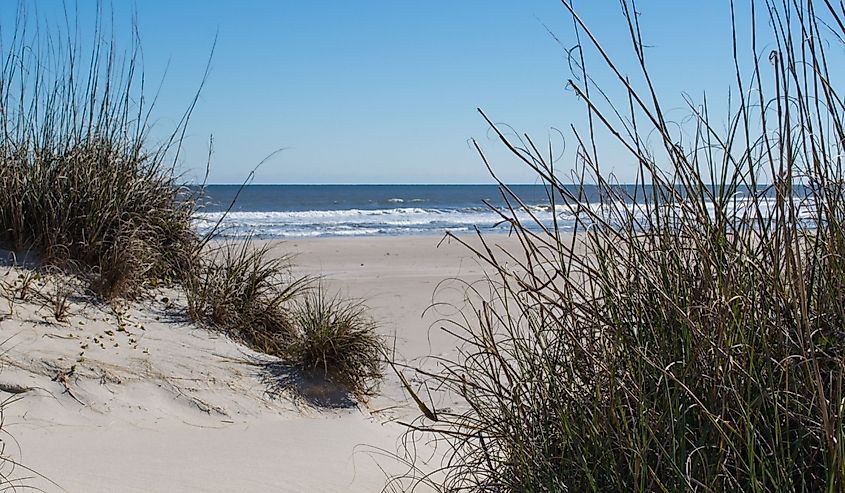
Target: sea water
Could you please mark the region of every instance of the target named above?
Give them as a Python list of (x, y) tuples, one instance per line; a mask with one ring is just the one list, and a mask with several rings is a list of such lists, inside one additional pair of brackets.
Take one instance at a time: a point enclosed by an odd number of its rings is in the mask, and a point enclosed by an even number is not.
[[(513, 185), (508, 187), (518, 200), (495, 185), (246, 185), (210, 185), (205, 190), (203, 204), (196, 222), (198, 232), (207, 233), (219, 223), (218, 234), (227, 237), (289, 238), (287, 237), (413, 235), (475, 232), (476, 228), (484, 233), (508, 232), (510, 227), (502, 216), (514, 216), (530, 229), (557, 228), (562, 231), (573, 231), (576, 226), (576, 217), (571, 208), (561, 206), (562, 200), (543, 185)], [(573, 185), (572, 193), (579, 196), (586, 207), (601, 207), (602, 200), (596, 187), (584, 186), (576, 190)], [(631, 198), (644, 192), (631, 185), (620, 185), (620, 192), (614, 202), (621, 196), (625, 207), (637, 209), (641, 207)], [(744, 202), (742, 194), (738, 194), (730, 213), (742, 212)], [(644, 216), (647, 212), (639, 211), (637, 216)], [(582, 221), (578, 228), (586, 227)], [(707, 206), (713, 216), (712, 206)]]
[[(261, 238), (443, 234), (448, 231), (458, 233), (476, 230), (507, 232), (508, 226), (499, 213), (508, 207), (498, 186), (492, 185), (248, 185), (242, 188), (238, 185), (209, 185), (205, 192), (205, 203), (198, 216), (197, 228), (200, 233), (208, 232), (222, 218), (220, 233), (224, 236), (239, 237), (251, 234)], [(546, 187), (538, 185), (515, 185), (510, 187), (541, 222), (553, 224), (553, 216)], [(524, 219), (531, 219), (526, 211)]]

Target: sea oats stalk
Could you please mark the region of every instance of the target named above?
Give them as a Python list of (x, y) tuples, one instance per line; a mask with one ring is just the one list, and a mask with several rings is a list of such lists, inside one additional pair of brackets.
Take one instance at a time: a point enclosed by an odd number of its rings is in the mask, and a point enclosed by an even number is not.
[[(426, 483), (442, 491), (747, 491), (751, 492), (842, 491), (845, 486), (843, 379), (845, 372), (845, 220), (842, 158), (845, 142), (845, 106), (837, 77), (845, 33), (845, 6), (830, 1), (750, 1), (752, 19), (741, 19), (731, 10), (736, 73), (728, 123), (713, 116), (712, 102), (687, 98), (689, 119), (679, 124), (667, 120), (664, 100), (649, 69), (638, 10), (658, 7), (622, 0), (623, 26), (630, 35), (633, 73), (623, 72), (567, 0), (561, 3), (574, 23), (577, 44), (569, 53), (573, 73), (569, 88), (586, 105), (585, 121), (572, 128), (577, 155), (573, 173), (562, 176), (551, 152), (541, 150), (528, 136), (512, 137), (487, 120), (507, 149), (545, 184), (551, 205), (575, 220), (574, 236), (515, 214), (532, 212), (506, 184), (496, 179), (509, 207), (499, 211), (522, 247), (506, 252), (480, 234), (481, 248), (459, 237), (489, 269), (487, 287), (468, 292), (462, 316), (443, 325), (462, 340), (459, 357), (442, 359), (440, 372), (421, 372), (430, 387), (450, 390), (463, 405), (452, 409), (428, 409), (409, 426), (409, 458), (416, 440), (432, 437), (445, 456), (436, 475), (395, 478), (390, 486), (399, 489)], [(638, 166), (636, 184), (619, 186), (606, 171), (624, 161)], [(610, 142), (625, 151), (623, 157), (602, 155)]]
[(73, 264), (91, 276), (91, 287), (104, 297), (131, 296), (149, 279), (178, 279), (189, 256), (195, 253), (198, 240), (190, 224), (195, 210), (193, 193), (178, 185), (170, 159), (177, 159), (182, 134), (193, 109), (192, 104), (174, 131), (160, 143), (152, 143), (149, 120), (152, 108), (146, 97), (137, 32), (133, 30), (133, 43), (128, 51), (120, 51), (116, 41), (106, 42), (108, 34), (99, 15), (91, 51), (83, 51), (83, 40), (72, 37), (73, 27), (50, 29), (21, 13), (11, 32), (5, 32), (0, 49), (0, 158), (0, 245), (19, 251), (33, 250), (47, 263), (65, 267)]

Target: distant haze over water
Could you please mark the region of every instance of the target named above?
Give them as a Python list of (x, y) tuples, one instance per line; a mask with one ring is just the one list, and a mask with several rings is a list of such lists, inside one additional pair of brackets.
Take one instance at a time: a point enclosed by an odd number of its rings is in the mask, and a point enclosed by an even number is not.
[[(221, 234), (227, 237), (242, 237), (253, 234), (260, 238), (442, 234), (448, 231), (459, 233), (472, 232), (477, 228), (484, 232), (507, 232), (509, 227), (495, 209), (503, 210), (507, 206), (497, 185), (247, 185), (241, 192), (228, 215), (223, 220)], [(543, 185), (511, 185), (511, 189), (520, 197), (528, 210), (517, 211), (517, 216), (526, 223), (533, 222), (532, 216), (550, 228), (556, 218), (560, 230), (571, 231), (575, 225), (574, 217), (569, 210), (559, 206), (554, 214), (547, 190)], [(237, 194), (241, 185), (209, 185), (206, 190), (206, 202), (196, 223), (199, 233), (207, 232), (218, 222)], [(581, 191), (584, 202), (594, 204), (600, 201), (595, 187), (585, 186)], [(631, 185), (619, 185), (625, 192), (633, 194), (636, 188)]]

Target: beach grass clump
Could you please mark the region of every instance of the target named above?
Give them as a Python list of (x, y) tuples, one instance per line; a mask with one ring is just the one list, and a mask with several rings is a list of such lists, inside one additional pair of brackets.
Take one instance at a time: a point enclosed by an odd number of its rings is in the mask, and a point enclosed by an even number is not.
[(338, 297), (328, 297), (322, 287), (315, 287), (311, 278), (293, 276), (289, 257), (273, 255), (269, 243), (236, 240), (210, 244), (204, 254), (198, 257), (183, 285), (187, 296), (188, 314), (194, 321), (220, 331), (258, 351), (280, 358), (300, 371), (310, 373), (316, 372), (362, 399), (373, 393), (380, 378), (385, 345), (376, 332), (376, 325), (369, 317), (363, 304)]
[[(488, 269), (487, 283), (469, 290), (460, 316), (443, 325), (462, 342), (457, 357), (440, 359), (441, 371), (420, 371), (428, 386), (447, 392), (460, 404), (440, 410), (416, 394), (424, 415), (409, 425), (409, 454), (421, 436), (445, 449), (440, 470), (399, 478), (391, 485), (406, 488), (425, 482), (439, 491), (561, 492), (566, 491), (747, 491), (752, 492), (843, 491), (845, 487), (845, 259), (845, 187), (841, 158), (845, 149), (845, 106), (829, 67), (841, 45), (827, 41), (845, 36), (845, 8), (828, 2), (752, 2), (754, 19), (748, 20), (752, 47), (735, 41), (737, 98), (730, 100), (730, 120), (712, 117), (709, 103), (688, 101), (689, 119), (670, 123), (647, 65), (637, 9), (627, 0), (621, 3), (638, 74), (623, 74), (567, 0), (580, 42), (570, 53), (574, 74), (569, 86), (586, 104), (587, 130), (575, 130), (576, 152), (574, 172), (565, 179), (556, 174), (554, 158), (539, 150), (528, 136), (513, 137), (490, 124), (502, 143), (546, 185), (551, 209), (574, 221), (574, 231), (562, 231), (556, 219), (543, 220), (504, 183), (497, 180), (508, 207), (498, 210), (520, 245), (507, 251), (481, 234), (476, 241), (458, 237)], [(604, 169), (629, 162), (638, 168), (636, 184), (619, 185)], [(602, 141), (624, 150), (621, 156), (602, 157)], [(743, 19), (731, 11), (736, 34)], [(595, 53), (599, 63), (586, 65)]]
[(321, 287), (305, 293), (296, 303), (292, 311), (293, 333), (286, 351), (287, 359), (306, 371), (318, 371), (327, 379), (341, 385), (362, 399), (374, 393), (377, 385), (383, 375), (383, 365), (386, 346), (376, 330), (376, 324), (370, 317), (365, 306), (361, 302), (342, 298), (338, 295), (330, 296)]
[[(144, 103), (139, 47), (134, 45), (129, 52), (121, 53), (115, 43), (97, 42), (87, 54), (80, 51), (81, 42), (70, 37), (68, 43), (50, 43), (50, 36), (22, 16), (2, 47), (2, 67), (0, 71), (0, 185), (0, 246), (16, 251), (36, 251), (47, 265), (78, 268), (91, 279), (91, 287), (105, 298), (134, 295), (149, 279), (178, 280), (189, 257), (195, 252), (198, 239), (190, 224), (195, 210), (192, 194), (177, 184), (177, 176), (166, 160), (187, 117), (169, 139), (155, 144), (149, 136), (149, 108)], [(95, 39), (104, 39), (98, 27)], [(59, 32), (56, 39), (64, 39), (65, 35)]]
[[(292, 278), (288, 258), (269, 256), (268, 246), (255, 246), (249, 239), (233, 242), (212, 243), (218, 228), (201, 238), (192, 227), (203, 191), (180, 185), (175, 169), (184, 133), (197, 97), (171, 133), (156, 141), (151, 135), (151, 106), (146, 104), (138, 31), (133, 31), (131, 50), (119, 52), (116, 41), (107, 42), (102, 19), (98, 19), (90, 52), (82, 52), (83, 41), (74, 37), (73, 31), (42, 29), (22, 12), (10, 33), (0, 41), (0, 247), (17, 252), (35, 252), (41, 260), (40, 272), (75, 274), (87, 280), (88, 288), (102, 299), (132, 298), (148, 287), (168, 283), (180, 284), (186, 293), (190, 319), (221, 331), (259, 351), (275, 356), (295, 358), (297, 366), (321, 366), (328, 374), (337, 375), (356, 392), (362, 391), (378, 374), (372, 362), (363, 361), (374, 353), (377, 339), (357, 308), (334, 301), (319, 305), (319, 309), (339, 312), (318, 314), (335, 317), (325, 326), (295, 327), (290, 302), (308, 286), (308, 278)], [(54, 295), (45, 301), (58, 321), (68, 317), (70, 292), (56, 284)], [(307, 321), (306, 312), (297, 312), (299, 321)], [(345, 350), (362, 351), (353, 355), (340, 354)], [(23, 297), (25, 285), (16, 293)], [(10, 312), (16, 299), (9, 299)]]
[(293, 332), (290, 304), (293, 299), (308, 287), (308, 277), (296, 278), (291, 273), (289, 259), (283, 256), (274, 256), (269, 253), (270, 246), (245, 240), (234, 240), (210, 245), (203, 255), (196, 257), (183, 284), (187, 298), (189, 316), (196, 322), (212, 327), (223, 332), (255, 349), (271, 355), (283, 355), (292, 338)]

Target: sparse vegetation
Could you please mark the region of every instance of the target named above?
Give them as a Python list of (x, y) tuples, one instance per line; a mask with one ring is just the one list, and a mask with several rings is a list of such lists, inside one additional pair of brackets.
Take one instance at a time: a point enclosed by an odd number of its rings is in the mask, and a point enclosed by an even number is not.
[[(481, 248), (463, 240), (491, 272), (486, 286), (467, 293), (468, 309), (444, 327), (463, 340), (459, 358), (442, 361), (443, 371), (422, 374), (432, 388), (444, 389), (463, 401), (457, 409), (427, 409), (410, 428), (412, 446), (421, 434), (446, 449), (441, 469), (431, 476), (397, 478), (392, 487), (411, 487), (423, 482), (441, 491), (747, 491), (751, 492), (842, 491), (845, 486), (843, 401), (845, 302), (845, 209), (842, 162), (845, 118), (832, 63), (841, 60), (845, 8), (832, 2), (752, 2), (754, 20), (733, 18), (735, 34), (750, 25), (752, 46), (736, 45), (736, 91), (726, 129), (707, 104), (689, 101), (690, 118), (676, 125), (666, 119), (664, 95), (656, 92), (645, 61), (645, 42), (634, 1), (621, 2), (639, 76), (623, 74), (566, 0), (580, 43), (569, 52), (575, 74), (569, 86), (587, 105), (587, 128), (575, 130), (577, 162), (569, 185), (555, 172), (555, 163), (526, 136), (520, 138), (498, 133), (501, 142), (546, 184), (551, 205), (577, 222), (574, 235), (539, 220), (520, 221), (515, 213), (532, 214), (503, 182), (500, 189), (512, 208), (501, 212), (522, 247), (507, 253), (480, 236)], [(622, 160), (638, 164), (638, 183), (621, 186), (608, 177), (601, 142), (612, 142), (627, 150)], [(587, 68), (593, 52), (599, 63)], [(767, 23), (770, 33), (756, 30)]]
[(293, 278), (287, 258), (268, 256), (269, 246), (246, 241), (229, 241), (210, 247), (206, 255), (197, 258), (184, 283), (190, 317), (196, 321), (218, 329), (260, 351), (275, 355), (282, 355), (292, 336), (292, 323), (289, 305), (290, 301), (307, 287), (307, 278)]
[(52, 315), (57, 322), (66, 322), (71, 310), (70, 300), (74, 287), (70, 281), (60, 274), (52, 276), (52, 288), (45, 298), (50, 307)]
[(380, 367), (384, 354), (382, 341), (375, 331), (376, 325), (366, 316), (364, 305), (336, 297), (330, 298), (307, 277), (293, 277), (288, 258), (270, 255), (268, 244), (248, 241), (232, 241), (212, 246), (208, 254), (198, 259), (201, 264), (193, 266), (184, 285), (187, 296), (189, 314), (193, 320), (219, 330), (259, 351), (280, 357), (304, 371), (320, 370), (324, 376), (363, 398), (371, 393), (382, 375)]

